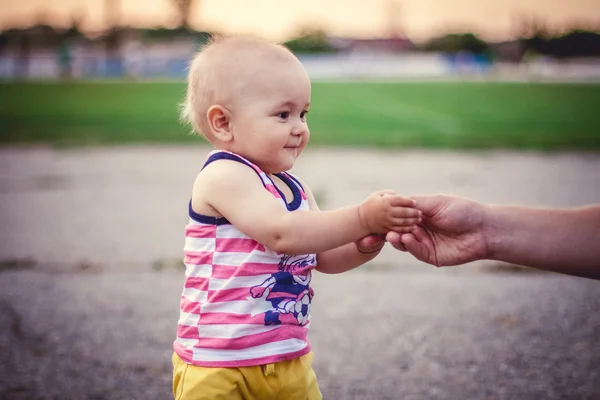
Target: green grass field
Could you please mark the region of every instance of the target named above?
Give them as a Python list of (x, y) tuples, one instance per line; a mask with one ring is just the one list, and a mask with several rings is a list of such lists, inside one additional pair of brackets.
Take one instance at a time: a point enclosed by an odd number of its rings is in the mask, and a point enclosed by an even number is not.
[[(310, 113), (311, 145), (459, 148), (600, 149), (600, 85), (475, 83), (314, 83), (313, 88), (312, 109)], [(190, 129), (178, 123), (177, 104), (184, 98), (184, 83), (124, 83), (0, 83), (0, 145), (43, 143), (55, 145), (80, 145), (138, 143), (192, 142), (201, 140), (188, 134)]]

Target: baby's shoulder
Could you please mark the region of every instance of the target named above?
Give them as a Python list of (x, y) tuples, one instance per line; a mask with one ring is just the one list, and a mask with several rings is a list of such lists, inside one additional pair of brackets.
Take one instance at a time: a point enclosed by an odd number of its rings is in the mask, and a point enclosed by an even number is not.
[(195, 195), (202, 192), (206, 195), (209, 193), (215, 193), (230, 194), (242, 191), (262, 188), (263, 185), (261, 179), (253, 169), (252, 167), (243, 163), (232, 160), (224, 159), (220, 159), (212, 162), (204, 167), (197, 175), (193, 187), (193, 191)]
[(244, 179), (248, 176), (256, 175), (250, 166), (237, 161), (226, 159), (220, 159), (212, 162), (204, 167), (198, 174), (196, 180), (211, 181), (235, 180)]
[(242, 185), (246, 184), (251, 178), (252, 170), (247, 166), (232, 160), (223, 159), (213, 161), (204, 167), (197, 175), (192, 188), (192, 210), (199, 214), (214, 217), (222, 217), (215, 207), (220, 205), (230, 197), (237, 199), (242, 200), (243, 196), (236, 195), (237, 190), (245, 190)]

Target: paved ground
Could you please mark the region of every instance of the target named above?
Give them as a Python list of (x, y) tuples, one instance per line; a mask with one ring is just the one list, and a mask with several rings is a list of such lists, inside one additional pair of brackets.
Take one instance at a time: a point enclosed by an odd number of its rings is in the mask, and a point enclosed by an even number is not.
[[(177, 266), (183, 243), (182, 235), (191, 183), (208, 149), (197, 147), (122, 147), (114, 149), (0, 149), (0, 399), (168, 399), (170, 395), (170, 347), (174, 336), (182, 275)], [(326, 399), (600, 399), (600, 282), (535, 272), (506, 272), (492, 263), (480, 263), (460, 268), (436, 269), (416, 262), (408, 256), (388, 249), (373, 264), (340, 276), (316, 275), (314, 308), (310, 339), (316, 354), (315, 368)], [(600, 201), (600, 154), (549, 154), (345, 151), (313, 150), (306, 153), (295, 169), (311, 186), (325, 209), (360, 201), (372, 191), (388, 187), (404, 194), (447, 192), (491, 202), (570, 206)]]

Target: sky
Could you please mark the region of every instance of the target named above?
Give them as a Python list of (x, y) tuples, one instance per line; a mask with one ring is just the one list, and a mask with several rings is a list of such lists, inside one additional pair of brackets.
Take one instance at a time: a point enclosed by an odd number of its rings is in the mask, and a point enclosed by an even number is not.
[[(415, 40), (423, 40), (434, 35), (454, 31), (473, 31), (488, 39), (507, 39), (517, 35), (520, 16), (527, 15), (535, 16), (543, 20), (554, 29), (564, 29), (574, 25), (600, 28), (600, 0), (299, 0), (195, 0), (191, 21), (193, 27), (226, 34), (252, 34), (275, 40), (285, 40), (305, 27), (321, 27), (335, 35), (366, 37), (386, 36), (392, 28)], [(114, 1), (118, 6), (119, 17), (122, 24), (142, 26), (173, 26), (176, 14), (171, 0), (0, 0), (0, 29), (43, 22), (66, 26), (75, 14), (80, 16), (86, 30), (99, 30), (106, 26), (105, 2)]]

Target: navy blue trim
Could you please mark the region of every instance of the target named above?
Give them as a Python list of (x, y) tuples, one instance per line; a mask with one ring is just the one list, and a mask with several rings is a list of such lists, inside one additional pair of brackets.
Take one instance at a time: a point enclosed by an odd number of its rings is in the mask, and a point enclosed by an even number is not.
[(215, 225), (232, 225), (225, 217), (219, 217), (209, 216), (197, 213), (192, 208), (192, 202), (190, 199), (189, 206), (189, 216), (194, 220), (201, 223)]
[[(217, 160), (224, 159), (235, 161), (239, 162), (243, 164), (248, 165), (249, 164), (236, 155), (224, 152), (218, 152), (213, 154), (207, 159), (202, 168), (203, 169), (209, 164)], [(255, 171), (253, 167), (252, 169), (257, 173), (260, 179), (260, 176), (257, 171)], [(262, 183), (262, 178), (261, 181)]]
[[(286, 204), (287, 211), (295, 211), (301, 206), (302, 198), (299, 187), (303, 189), (301, 184), (292, 176), (284, 172), (285, 173), (275, 173), (274, 175), (280, 179), (289, 187), (293, 194), (293, 200), (289, 203), (286, 202), (285, 196), (269, 176), (266, 173), (265, 175), (271, 182), (279, 194)], [(209, 216), (197, 213), (192, 209), (192, 204), (190, 199), (189, 206), (189, 216), (194, 220), (201, 223), (216, 225), (223, 225), (232, 224), (224, 217), (217, 217)], [(202, 168), (203, 169), (210, 163), (221, 159), (225, 159), (239, 162), (251, 168), (258, 176), (264, 187), (265, 185), (258, 171), (257, 171), (243, 159), (236, 155), (225, 152), (218, 152), (213, 154), (207, 159)], [(295, 181), (298, 185), (294, 184)]]
[[(293, 200), (289, 203), (286, 202), (286, 207), (288, 211), (293, 211), (297, 210), (300, 206), (302, 201), (302, 197), (300, 191), (300, 190), (286, 173), (275, 173), (274, 175), (280, 179), (289, 187), (292, 192), (293, 196)], [(285, 203), (285, 198), (286, 199), (284, 195), (273, 181), (269, 178), (272, 182), (274, 186)]]
[(298, 179), (291, 174), (290, 174), (286, 172), (285, 174), (290, 178), (304, 191), (305, 191), (303, 187), (303, 186)]

